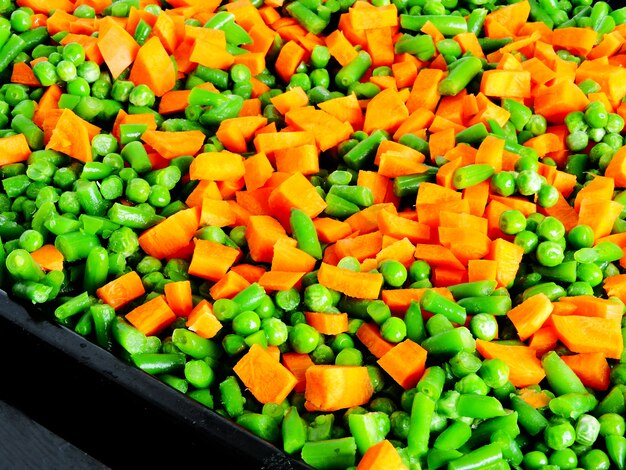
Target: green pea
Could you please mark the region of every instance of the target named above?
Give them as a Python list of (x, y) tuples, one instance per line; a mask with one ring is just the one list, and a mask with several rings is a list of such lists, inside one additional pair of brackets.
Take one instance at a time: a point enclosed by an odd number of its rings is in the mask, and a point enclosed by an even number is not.
[(564, 259), (564, 251), (561, 245), (553, 241), (544, 241), (539, 243), (536, 249), (536, 257), (538, 262), (544, 266), (549, 267), (553, 267), (559, 265)]
[(523, 461), (524, 467), (530, 470), (539, 470), (545, 467), (548, 463), (548, 458), (545, 453), (535, 450), (529, 452), (524, 455)]
[(150, 195), (151, 188), (149, 183), (145, 179), (139, 178), (134, 178), (127, 182), (125, 193), (126, 197), (131, 201), (137, 203), (143, 203), (147, 201)]
[(410, 265), (408, 274), (410, 282), (415, 282), (427, 280), (431, 277), (431, 268), (429, 264), (425, 261), (421, 260), (416, 260)]
[(303, 294), (303, 302), (305, 306), (309, 311), (318, 312), (325, 312), (333, 306), (333, 298), (330, 289), (318, 283), (314, 283), (306, 287)]
[(499, 222), (499, 228), (506, 234), (510, 235), (514, 235), (524, 230), (526, 226), (526, 218), (522, 212), (516, 209), (504, 210), (500, 215)]
[(496, 388), (502, 387), (508, 382), (510, 369), (508, 365), (500, 359), (494, 358), (484, 360), (478, 372), (479, 375), (489, 387)]
[(525, 254), (532, 253), (536, 248), (539, 242), (538, 236), (534, 232), (527, 230), (522, 230), (516, 234), (513, 243), (523, 248)]
[(40, 248), (44, 243), (44, 239), (43, 235), (39, 232), (35, 230), (31, 229), (27, 229), (20, 235), (19, 240), (19, 247), (29, 252), (32, 252)]
[(493, 175), (490, 181), (490, 188), (493, 193), (506, 197), (515, 194), (516, 188), (515, 177), (513, 173), (505, 171), (497, 173)]
[(63, 59), (68, 60), (76, 66), (78, 66), (85, 61), (85, 53), (84, 49), (82, 45), (78, 43), (73, 42), (65, 45), (62, 52)]
[(607, 470), (611, 468), (611, 463), (607, 454), (603, 450), (596, 448), (594, 448), (583, 454), (579, 459), (579, 463), (581, 467), (587, 470)]
[(582, 295), (589, 296), (593, 296), (594, 292), (593, 288), (588, 282), (582, 281), (575, 281), (568, 286), (566, 290), (568, 296), (578, 296)]
[(18, 33), (22, 33), (28, 31), (32, 26), (32, 22), (31, 15), (26, 10), (22, 8), (18, 8), (11, 13), (10, 17), (10, 21), (11, 27), (14, 31)]
[(289, 332), (288, 337), (289, 344), (295, 352), (308, 354), (312, 352), (317, 346), (321, 340), (320, 333), (313, 327), (305, 323), (298, 323), (293, 326)]
[(625, 123), (623, 118), (619, 114), (613, 113), (609, 113), (607, 123), (605, 127), (607, 133), (621, 133), (624, 128)]
[(556, 241), (564, 237), (565, 233), (565, 228), (563, 224), (560, 220), (555, 217), (551, 216), (546, 216), (538, 225), (536, 231), (537, 235), (543, 240)]
[(360, 272), (360, 264), (359, 260), (355, 257), (351, 256), (347, 256), (345, 257), (344, 257), (338, 261), (337, 266), (346, 269), (356, 272)]
[(580, 152), (584, 150), (587, 146), (589, 142), (589, 137), (586, 131), (582, 130), (578, 130), (569, 134), (566, 138), (566, 144), (569, 150), (576, 152)]
[(586, 283), (590, 285), (592, 288), (599, 285), (603, 280), (604, 275), (601, 268), (597, 264), (593, 263), (578, 263), (576, 270), (577, 279)]
[(602, 103), (598, 101), (591, 101), (586, 107), (584, 111), (584, 116), (585, 120), (590, 127), (595, 128), (604, 128), (608, 123), (609, 118), (609, 114)]
[(275, 346), (279, 346), (285, 343), (288, 339), (288, 328), (286, 324), (279, 318), (272, 317), (261, 320), (261, 327), (265, 333), (269, 344)]
[(336, 354), (335, 359), (335, 365), (354, 366), (359, 366), (363, 365), (363, 354), (359, 349), (355, 348), (344, 348)]
[(528, 196), (533, 195), (537, 193), (541, 187), (543, 183), (541, 176), (535, 171), (531, 170), (524, 170), (518, 173), (516, 180), (516, 186), (518, 191), (521, 195)]
[(537, 202), (541, 207), (545, 208), (549, 208), (554, 206), (558, 202), (560, 194), (557, 188), (549, 184), (543, 184), (537, 193)]
[(533, 212), (526, 217), (526, 229), (531, 231), (536, 232), (537, 227), (539, 224), (545, 217), (544, 215), (538, 212)]
[(557, 467), (562, 470), (575, 469), (578, 463), (578, 458), (575, 452), (570, 448), (554, 450), (550, 455), (548, 460), (550, 465), (553, 465)]
[(580, 224), (575, 226), (568, 232), (567, 237), (567, 241), (571, 247), (575, 249), (588, 248), (592, 247), (594, 243), (595, 239), (595, 235), (593, 229), (589, 226), (584, 224)]
[(249, 310), (241, 312), (234, 317), (232, 321), (232, 326), (234, 333), (238, 334), (245, 337), (259, 331), (261, 324), (261, 320), (257, 313)]
[(575, 441), (575, 428), (567, 421), (558, 421), (553, 423), (549, 423), (544, 430), (544, 442), (550, 449), (557, 450), (564, 449), (573, 445)]
[(475, 338), (490, 341), (495, 338), (498, 332), (498, 324), (494, 315), (487, 313), (479, 313), (472, 316), (470, 320), (469, 327), (470, 331)]
[(406, 267), (398, 261), (389, 259), (380, 262), (378, 268), (379, 272), (381, 273), (386, 284), (393, 287), (399, 287), (403, 285), (407, 279), (408, 276)]
[(391, 316), (385, 320), (382, 324), (380, 328), (381, 336), (386, 340), (393, 343), (398, 343), (402, 341), (406, 338), (407, 332), (407, 328), (406, 324), (402, 318)]

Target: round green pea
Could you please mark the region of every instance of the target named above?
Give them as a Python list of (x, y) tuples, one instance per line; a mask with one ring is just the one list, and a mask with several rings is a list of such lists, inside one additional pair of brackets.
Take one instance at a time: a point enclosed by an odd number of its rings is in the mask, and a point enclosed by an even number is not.
[(257, 313), (249, 310), (241, 312), (234, 317), (232, 321), (232, 328), (235, 333), (245, 337), (259, 330), (261, 326), (261, 320)]
[(526, 218), (526, 229), (530, 231), (536, 232), (537, 227), (539, 224), (545, 217), (544, 215), (538, 212), (534, 212), (529, 214)]
[(425, 261), (421, 260), (416, 260), (410, 265), (408, 274), (410, 282), (415, 282), (419, 281), (428, 280), (431, 274), (431, 268), (429, 264)]
[(513, 243), (524, 248), (524, 253), (527, 254), (533, 252), (536, 248), (539, 242), (538, 237), (534, 232), (527, 230), (522, 230), (516, 234)]
[(289, 332), (288, 337), (289, 343), (294, 351), (298, 353), (303, 353), (307, 354), (312, 352), (317, 346), (321, 340), (320, 333), (313, 327), (305, 323), (296, 323)]
[(398, 343), (402, 341), (406, 338), (407, 332), (407, 328), (406, 324), (402, 318), (391, 316), (384, 321), (380, 327), (380, 332), (382, 337), (386, 340), (393, 343)]
[(496, 388), (502, 387), (508, 382), (509, 378), (510, 369), (507, 363), (497, 358), (484, 360), (478, 372), (479, 375), (489, 387)]
[(590, 127), (595, 128), (604, 128), (608, 123), (609, 118), (609, 114), (602, 103), (598, 101), (591, 101), (586, 107), (584, 111), (584, 116), (585, 120)]
[(228, 356), (236, 356), (243, 352), (247, 349), (247, 345), (243, 336), (236, 334), (231, 333), (224, 336), (221, 342), (222, 347)]
[(549, 267), (553, 267), (558, 265), (564, 261), (564, 250), (558, 243), (551, 241), (543, 241), (537, 245), (535, 253), (538, 262), (544, 266)]
[(582, 281), (588, 284), (592, 287), (598, 286), (603, 280), (604, 276), (601, 268), (597, 264), (593, 263), (578, 263), (576, 270), (577, 280)]
[(337, 266), (346, 269), (348, 269), (355, 272), (359, 272), (360, 270), (360, 264), (359, 260), (355, 257), (351, 256), (347, 256), (345, 257), (344, 257), (338, 261)]
[(335, 357), (335, 365), (354, 366), (361, 366), (363, 363), (363, 354), (359, 349), (352, 347), (348, 348), (345, 348), (338, 352)]
[(516, 189), (515, 177), (513, 173), (507, 171), (503, 171), (497, 173), (493, 175), (490, 181), (490, 188), (493, 193), (499, 195), (507, 197), (512, 195), (515, 193)]
[(548, 460), (550, 465), (554, 465), (563, 470), (575, 469), (578, 463), (578, 458), (575, 452), (570, 448), (566, 448), (553, 451), (550, 455)]
[(526, 218), (522, 212), (516, 209), (504, 210), (500, 215), (499, 222), (499, 227), (503, 233), (510, 235), (514, 235), (522, 231), (526, 228)]
[(32, 25), (32, 21), (31, 16), (25, 9), (19, 8), (11, 13), (10, 17), (10, 21), (11, 27), (14, 31), (18, 33), (22, 33), (28, 31)]
[(566, 290), (568, 296), (578, 296), (582, 295), (589, 296), (593, 296), (594, 292), (593, 288), (588, 282), (582, 281), (575, 281), (568, 286)]
[(26, 229), (20, 236), (18, 240), (19, 246), (23, 249), (29, 252), (32, 252), (40, 248), (44, 243), (44, 237), (39, 231), (31, 229)]
[(261, 327), (265, 333), (268, 341), (268, 344), (274, 346), (279, 346), (285, 343), (288, 339), (288, 328), (286, 324), (279, 318), (272, 317), (261, 320)]
[(557, 188), (549, 184), (543, 184), (537, 193), (537, 202), (541, 207), (545, 208), (549, 208), (554, 206), (558, 202), (560, 193)]
[(381, 273), (386, 284), (393, 287), (399, 287), (403, 285), (407, 279), (408, 274), (405, 266), (397, 260), (388, 259), (380, 262), (378, 268), (379, 272)]
[(314, 283), (306, 287), (303, 294), (303, 301), (305, 306), (309, 311), (318, 312), (324, 312), (333, 306), (333, 297), (330, 289), (318, 283)]
[(548, 464), (548, 458), (545, 453), (537, 450), (533, 450), (525, 454), (523, 458), (523, 462), (524, 468), (528, 468), (530, 470), (539, 470)]
[(582, 455), (579, 459), (580, 467), (586, 470), (607, 470), (611, 468), (611, 463), (609, 458), (607, 454), (602, 450), (598, 448), (593, 448), (587, 452)]
[(544, 442), (550, 449), (557, 450), (564, 449), (573, 445), (575, 441), (575, 428), (567, 421), (557, 421), (559, 422), (549, 423), (544, 430)]
[(538, 172), (539, 168), (539, 162), (537, 158), (529, 155), (525, 155), (516, 160), (514, 167), (517, 172), (525, 171), (525, 170)]
[(539, 223), (537, 227), (536, 232), (539, 238), (544, 240), (553, 241), (559, 240), (565, 236), (565, 228), (562, 222), (558, 218), (551, 216), (547, 216)]
[(521, 195), (528, 196), (536, 194), (542, 186), (543, 182), (542, 178), (536, 171), (532, 170), (524, 170), (518, 173), (516, 180), (516, 186), (518, 191)]
[(475, 338), (490, 341), (495, 338), (498, 332), (498, 324), (494, 315), (487, 313), (479, 313), (472, 316), (470, 320), (469, 327), (470, 331)]
[(62, 52), (63, 59), (68, 60), (76, 66), (78, 66), (85, 61), (85, 52), (83, 47), (80, 43), (72, 42), (65, 45)]
[(575, 249), (588, 248), (593, 247), (595, 239), (595, 235), (593, 229), (588, 225), (584, 224), (580, 224), (575, 226), (568, 232), (567, 237), (567, 241), (570, 246)]

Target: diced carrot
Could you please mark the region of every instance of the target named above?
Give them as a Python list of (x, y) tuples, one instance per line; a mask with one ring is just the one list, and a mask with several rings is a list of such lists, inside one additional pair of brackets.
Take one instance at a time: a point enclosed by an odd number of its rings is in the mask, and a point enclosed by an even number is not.
[(509, 379), (513, 385), (520, 388), (538, 384), (544, 379), (545, 373), (539, 360), (536, 355), (535, 350), (527, 346), (502, 344), (495, 341), (489, 341), (478, 339), (476, 341), (476, 347), (479, 353), (486, 359), (490, 359), (497, 358), (503, 360), (509, 367)]
[(392, 469), (405, 470), (406, 466), (403, 462), (397, 450), (388, 439), (383, 439), (383, 440), (369, 447), (357, 465), (356, 470)]
[(116, 310), (128, 304), (132, 301), (140, 297), (145, 293), (145, 289), (139, 275), (134, 271), (130, 271), (120, 276), (97, 289), (95, 294), (104, 302), (111, 306)]
[(397, 344), (377, 360), (378, 365), (386, 372), (402, 387), (406, 390), (414, 387), (422, 376), (425, 370), (427, 355), (427, 351), (418, 344), (409, 339), (405, 340)]
[(313, 411), (331, 412), (365, 404), (369, 401), (373, 393), (373, 389), (366, 366), (358, 366), (320, 365), (313, 365), (306, 370), (305, 409)]
[(608, 389), (610, 385), (610, 376), (611, 368), (603, 352), (582, 353), (570, 355), (562, 355), (561, 358), (574, 372), (580, 379), (583, 385), (599, 391), (604, 391)]
[(193, 304), (191, 284), (190, 280), (184, 280), (182, 281), (176, 281), (165, 284), (164, 289), (165, 298), (172, 311), (178, 316), (188, 316), (191, 312), (193, 308)]
[(296, 377), (297, 381), (296, 385), (294, 387), (294, 392), (299, 393), (304, 392), (306, 385), (306, 370), (314, 364), (309, 354), (293, 352), (286, 352), (281, 355), (281, 360), (284, 366)]
[(624, 348), (619, 320), (612, 319), (574, 315), (562, 316), (564, 315), (557, 315), (552, 317), (552, 321), (560, 340), (570, 351), (579, 353), (600, 352), (604, 353), (607, 358), (615, 359), (619, 359)]
[(167, 303), (164, 295), (160, 295), (136, 307), (125, 315), (126, 320), (136, 328), (147, 336), (157, 335), (176, 320), (176, 315), (171, 309)]
[(215, 337), (218, 332), (222, 329), (222, 325), (219, 319), (213, 313), (211, 304), (205, 299), (202, 299), (190, 313), (185, 324), (187, 328), (204, 338), (210, 339)]
[(284, 365), (274, 359), (264, 347), (256, 343), (250, 347), (246, 353), (233, 367), (234, 372), (258, 401), (264, 404), (269, 403), (281, 403), (291, 392), (297, 383), (297, 379)]
[(553, 311), (553, 305), (549, 298), (543, 292), (530, 297), (507, 312), (507, 316), (516, 328), (519, 338), (524, 341), (540, 329)]
[(319, 332), (326, 335), (336, 335), (348, 331), (348, 315), (345, 313), (333, 313), (313, 312), (307, 311), (305, 314), (307, 324), (313, 327)]
[(224, 276), (240, 255), (240, 251), (234, 248), (230, 247), (209, 240), (200, 239), (196, 240), (192, 258), (188, 269), (189, 274), (213, 281), (217, 281)]

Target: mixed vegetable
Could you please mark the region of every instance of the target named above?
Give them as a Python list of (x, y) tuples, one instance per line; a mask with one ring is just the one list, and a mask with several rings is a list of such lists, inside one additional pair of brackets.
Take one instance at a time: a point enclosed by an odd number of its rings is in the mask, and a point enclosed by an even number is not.
[(588, 0), (234, 0), (0, 0), (0, 259), (0, 283), (13, 299), (43, 308), (56, 321), (316, 469), (623, 469), (626, 465), (626, 361), (623, 330), (626, 295), (626, 147), (623, 140), (626, 111), (626, 9)]

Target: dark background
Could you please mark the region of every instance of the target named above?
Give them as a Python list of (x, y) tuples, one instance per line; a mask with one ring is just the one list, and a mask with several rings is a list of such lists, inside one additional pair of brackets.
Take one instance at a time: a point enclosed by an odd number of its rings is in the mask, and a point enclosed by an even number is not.
[(233, 468), (285, 470), (309, 468), (229, 421), (137, 369), (123, 363), (109, 353), (67, 329), (26, 312), (23, 307), (12, 302), (0, 290), (0, 469), (61, 469), (138, 468), (176, 466), (198, 463), (211, 464), (224, 457)]

